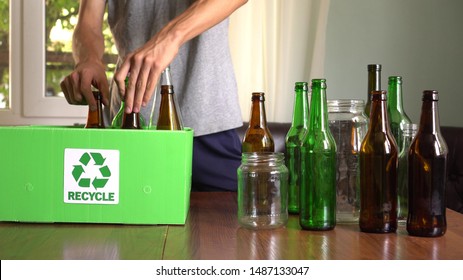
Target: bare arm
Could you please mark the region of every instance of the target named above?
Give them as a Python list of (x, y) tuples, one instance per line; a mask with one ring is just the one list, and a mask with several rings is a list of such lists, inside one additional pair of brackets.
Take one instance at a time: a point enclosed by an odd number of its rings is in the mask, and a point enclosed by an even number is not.
[(104, 41), (102, 33), (102, 25), (105, 8), (105, 0), (81, 0), (79, 10), (78, 22), (73, 34), (73, 54), (76, 65), (74, 71), (61, 82), (61, 87), (69, 104), (89, 104), (91, 110), (96, 109), (96, 102), (91, 91), (91, 85), (96, 87), (103, 93), (103, 104), (109, 105), (109, 88), (105, 71), (105, 66), (102, 60), (104, 52)]
[[(119, 70), (115, 75), (115, 79), (121, 93), (125, 96), (126, 108), (126, 112), (139, 112), (141, 106), (145, 106), (151, 97), (161, 72), (171, 63), (181, 46), (186, 42), (219, 23), (233, 13), (234, 11), (247, 2), (247, 0), (197, 0), (188, 9), (171, 21), (143, 46), (132, 53), (128, 54)], [(125, 78), (130, 71), (129, 85), (126, 92), (124, 82)]]

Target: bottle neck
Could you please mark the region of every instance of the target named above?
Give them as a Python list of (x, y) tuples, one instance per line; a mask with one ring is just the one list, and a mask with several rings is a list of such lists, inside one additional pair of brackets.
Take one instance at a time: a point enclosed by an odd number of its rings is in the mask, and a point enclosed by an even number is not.
[(395, 111), (402, 114), (404, 113), (403, 104), (402, 90), (402, 86), (400, 82), (399, 82), (395, 80), (389, 82), (388, 91), (388, 99), (387, 101), (389, 110), (392, 111), (390, 112)]
[(302, 127), (307, 128), (308, 126), (309, 109), (308, 96), (307, 90), (297, 89), (295, 91), (295, 97), (293, 113), (292, 124), (293, 127)]
[(423, 100), (421, 112), (419, 131), (422, 132), (434, 134), (440, 133), (440, 123), (438, 109), (438, 105), (437, 100)]
[(371, 104), (371, 100), (370, 99), (372, 91), (377, 91), (381, 90), (381, 65), (369, 65), (368, 68), (368, 77), (367, 98), (367, 104)]
[(310, 115), (309, 130), (312, 131), (324, 131), (329, 130), (328, 115), (327, 105), (326, 88), (312, 88)]
[(402, 149), (401, 154), (402, 154), (406, 153), (409, 149), (412, 142), (417, 132), (418, 128), (416, 124), (404, 124), (404, 127), (402, 127), (403, 132), (402, 135), (402, 144), (403, 142)]
[(267, 126), (266, 115), (264, 101), (264, 97), (262, 96), (253, 95), (252, 99), (251, 118), (250, 123), (251, 127), (256, 127), (258, 126), (263, 128)]
[(370, 122), (370, 130), (375, 132), (379, 132), (388, 133), (389, 126), (388, 125), (389, 121), (388, 117), (387, 108), (386, 91), (374, 91), (371, 99), (372, 105), (371, 103)]

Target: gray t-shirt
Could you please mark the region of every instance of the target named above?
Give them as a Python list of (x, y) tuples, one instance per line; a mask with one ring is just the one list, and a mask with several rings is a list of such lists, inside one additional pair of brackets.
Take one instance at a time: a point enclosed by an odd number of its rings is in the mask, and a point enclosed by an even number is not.
[[(180, 109), (184, 126), (193, 128), (196, 136), (204, 135), (231, 129), (242, 126), (242, 121), (237, 92), (237, 87), (229, 48), (228, 33), (228, 18), (183, 45), (170, 65), (176, 100)], [(128, 1), (118, 0), (108, 0), (108, 20), (120, 58), (140, 47), (152, 37), (173, 18), (186, 10), (193, 1), (185, 0), (172, 1), (168, 0), (132, 0)], [(111, 92), (110, 119), (114, 116), (120, 106), (120, 100), (116, 85), (112, 83)], [(156, 104), (154, 111), (153, 123), (156, 123), (159, 108), (160, 96), (159, 91), (156, 96)], [(147, 107), (142, 108), (142, 113), (147, 121), (150, 116), (153, 98)]]

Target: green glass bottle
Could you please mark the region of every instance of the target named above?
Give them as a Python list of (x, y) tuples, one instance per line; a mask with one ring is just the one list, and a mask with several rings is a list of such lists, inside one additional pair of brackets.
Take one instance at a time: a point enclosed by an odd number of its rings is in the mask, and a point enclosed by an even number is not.
[[(113, 119), (111, 125), (112, 128), (123, 129), (143, 129), (145, 126), (145, 121), (141, 113), (137, 113), (133, 112), (129, 114), (125, 113), (125, 101), (121, 100), (120, 108), (118, 112)], [(127, 90), (128, 84), (128, 77), (126, 77), (125, 82), (126, 88)]]
[(401, 151), (403, 147), (402, 126), (405, 124), (410, 124), (411, 120), (410, 119), (405, 112), (403, 107), (402, 86), (402, 76), (390, 76), (388, 80), (388, 89), (387, 108), (391, 130), (398, 147), (399, 151)]
[(288, 212), (294, 214), (299, 214), (299, 199), (301, 175), (301, 170), (300, 153), (303, 138), (308, 129), (309, 112), (308, 91), (308, 82), (296, 82), (294, 91), (295, 91), (293, 115), (292, 123), (285, 140), (285, 147), (286, 155), (285, 157), (286, 165), (289, 171), (288, 207)]
[(336, 144), (329, 127), (327, 104), (326, 89), (326, 79), (312, 79), (312, 91), (309, 116), (309, 128), (303, 140), (301, 151), (301, 162), (302, 176), (300, 194), (300, 214), (299, 216), (301, 228), (308, 230), (330, 230), (334, 228), (336, 224)]
[(369, 118), (370, 116), (371, 99), (371, 95), (372, 91), (377, 91), (381, 90), (381, 71), (382, 67), (381, 64), (369, 64), (367, 67), (368, 74), (367, 95), (367, 99), (364, 111), (366, 116)]

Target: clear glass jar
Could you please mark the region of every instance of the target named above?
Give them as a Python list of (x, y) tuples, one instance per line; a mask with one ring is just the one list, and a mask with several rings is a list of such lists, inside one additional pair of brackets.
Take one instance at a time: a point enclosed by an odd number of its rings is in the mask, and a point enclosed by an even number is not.
[(359, 172), (359, 153), (361, 144), (368, 129), (368, 119), (364, 112), (365, 105), (363, 100), (349, 99), (340, 99), (327, 101), (329, 115), (328, 117), (330, 130), (335, 140), (337, 148), (336, 157), (336, 219), (338, 223), (343, 223), (358, 222), (359, 218), (360, 205), (359, 192), (360, 181)]
[(288, 170), (284, 163), (284, 153), (260, 152), (258, 153), (242, 153), (242, 162), (237, 171), (238, 179), (238, 220), (241, 226), (253, 229), (270, 229), (285, 226), (288, 220), (288, 211), (287, 207), (288, 201)]

